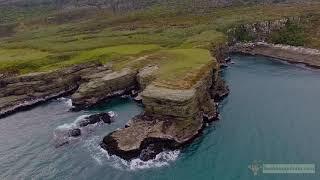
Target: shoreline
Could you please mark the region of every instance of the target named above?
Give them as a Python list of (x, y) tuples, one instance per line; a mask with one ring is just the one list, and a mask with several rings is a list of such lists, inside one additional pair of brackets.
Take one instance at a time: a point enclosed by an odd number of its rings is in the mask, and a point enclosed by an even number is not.
[[(191, 89), (183, 90), (174, 90), (155, 86), (152, 82), (155, 78), (158, 68), (148, 66), (138, 70), (124, 69), (120, 71), (113, 71), (108, 67), (97, 64), (87, 64), (79, 67), (75, 66), (71, 68), (46, 74), (50, 80), (42, 74), (30, 75), (9, 79), (8, 82), (2, 81), (4, 86), (2, 91), (8, 90), (19, 95), (20, 89), (27, 85), (31, 87), (32, 91), (28, 90), (22, 92), (37, 94), (38, 90), (39, 80), (42, 88), (40, 92), (46, 95), (39, 96), (24, 104), (15, 104), (11, 107), (6, 108), (7, 112), (0, 111), (0, 119), (19, 111), (31, 108), (58, 96), (62, 96), (67, 93), (71, 95), (74, 105), (80, 109), (91, 107), (108, 98), (111, 98), (110, 94), (120, 96), (129, 90), (138, 88), (135, 93), (131, 93), (131, 96), (141, 94), (142, 102), (145, 112), (130, 120), (126, 127), (117, 130), (105, 136), (101, 142), (100, 146), (109, 152), (127, 160), (134, 158), (139, 157), (143, 160), (148, 160), (153, 158), (158, 154), (166, 150), (179, 149), (191, 143), (196, 137), (200, 136), (207, 123), (217, 120), (219, 114), (216, 104), (229, 94), (229, 90), (223, 79), (219, 75), (220, 68), (212, 66), (194, 85)], [(221, 57), (217, 57), (217, 62), (220, 66), (228, 62), (223, 56), (229, 53), (240, 53), (250, 55), (260, 55), (277, 59), (295, 64), (304, 64), (310, 67), (316, 68), (320, 68), (320, 51), (307, 48), (270, 44), (258, 42), (256, 43), (238, 43), (232, 46), (227, 47), (227, 51), (221, 51)], [(58, 79), (60, 73), (69, 74), (68, 78), (62, 81)], [(50, 85), (54, 85), (55, 91), (50, 90)], [(53, 93), (58, 90), (59, 94)]]
[(247, 55), (251, 55), (254, 56), (259, 55), (272, 58), (287, 62), (291, 64), (303, 64), (309, 67), (317, 69), (320, 69), (320, 50), (301, 47), (290, 46), (286, 45), (279, 45), (271, 44), (263, 42), (258, 42), (254, 43), (237, 43), (234, 45), (229, 47), (229, 53), (239, 53)]

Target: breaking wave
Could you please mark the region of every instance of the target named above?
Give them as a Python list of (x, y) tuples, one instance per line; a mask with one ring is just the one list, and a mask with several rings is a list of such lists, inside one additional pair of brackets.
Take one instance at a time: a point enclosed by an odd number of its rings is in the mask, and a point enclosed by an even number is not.
[[(93, 132), (96, 127), (105, 124), (103, 121), (94, 124), (90, 124), (84, 127), (80, 127), (80, 123), (88, 117), (91, 115), (80, 115), (75, 121), (71, 123), (67, 123), (59, 126), (54, 130), (53, 135), (53, 140), (56, 146), (58, 147), (73, 141), (80, 138), (82, 136), (85, 136)], [(81, 136), (78, 137), (71, 137), (70, 135), (70, 131), (74, 129), (80, 129), (81, 133)], [(111, 111), (109, 111), (108, 114), (113, 118), (117, 117), (117, 115), (115, 112)]]
[(113, 155), (109, 155), (107, 151), (100, 147), (101, 137), (97, 136), (96, 136), (92, 138), (85, 141), (84, 147), (87, 148), (89, 152), (91, 157), (100, 165), (105, 165), (105, 164), (113, 166), (115, 168), (123, 170), (133, 171), (137, 170), (142, 169), (156, 168), (170, 165), (170, 162), (174, 162), (179, 156), (180, 152), (179, 150), (171, 151), (165, 151), (157, 155), (156, 158), (148, 161), (143, 161), (138, 158), (127, 161), (117, 156)]

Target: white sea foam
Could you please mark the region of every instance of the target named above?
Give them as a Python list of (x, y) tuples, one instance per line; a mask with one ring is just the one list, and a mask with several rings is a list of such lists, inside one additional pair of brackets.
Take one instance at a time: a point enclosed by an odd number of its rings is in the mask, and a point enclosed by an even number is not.
[(93, 160), (97, 162), (97, 164), (102, 165), (107, 164), (112, 166), (115, 168), (123, 170), (133, 171), (141, 169), (145, 169), (161, 167), (170, 165), (170, 161), (171, 162), (175, 161), (178, 157), (180, 153), (180, 151), (179, 150), (171, 151), (166, 151), (161, 153), (156, 156), (156, 158), (148, 161), (143, 161), (137, 158), (129, 161), (124, 160), (117, 156), (113, 155), (109, 155), (107, 151), (100, 147), (99, 143), (100, 143), (101, 139), (99, 136), (95, 136), (90, 139), (87, 140), (84, 145), (88, 150)]
[(63, 102), (66, 106), (70, 108), (74, 107), (72, 104), (72, 99), (63, 97), (59, 98), (58, 97), (58, 101), (59, 101)]
[(168, 151), (162, 152), (155, 157), (157, 158), (147, 161), (143, 161), (137, 158), (138, 159), (134, 159), (128, 162), (128, 166), (130, 170), (144, 169), (151, 168), (159, 167), (168, 166), (170, 162), (175, 161), (178, 157), (180, 153), (180, 151), (176, 150), (174, 151)]
[(112, 119), (114, 119), (119, 116), (118, 115), (117, 113), (113, 111), (109, 111), (108, 114)]

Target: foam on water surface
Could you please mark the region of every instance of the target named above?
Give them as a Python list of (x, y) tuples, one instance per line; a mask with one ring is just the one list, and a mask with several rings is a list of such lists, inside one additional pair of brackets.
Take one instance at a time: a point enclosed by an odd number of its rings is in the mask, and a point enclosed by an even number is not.
[(154, 159), (147, 161), (142, 161), (141, 159), (137, 158), (127, 161), (119, 157), (114, 155), (110, 155), (107, 151), (100, 147), (101, 139), (99, 136), (95, 136), (85, 141), (84, 147), (89, 151), (90, 155), (95, 162), (100, 165), (104, 165), (107, 164), (117, 169), (131, 171), (142, 169), (156, 168), (170, 165), (170, 163), (174, 162), (179, 156), (180, 152), (179, 150), (171, 151), (165, 151), (158, 154), (155, 159)]
[[(70, 142), (73, 140), (78, 139), (82, 136), (86, 136), (93, 132), (97, 126), (101, 126), (106, 123), (100, 122), (94, 124), (90, 124), (84, 127), (80, 127), (80, 123), (88, 117), (91, 115), (87, 114), (86, 115), (82, 115), (77, 118), (76, 119), (76, 120), (71, 123), (66, 123), (57, 127), (54, 131), (53, 134), (53, 139), (56, 146), (60, 146)], [(80, 129), (81, 131), (81, 136), (77, 137), (70, 137), (69, 132), (73, 129)], [(115, 112), (111, 111), (109, 111), (108, 114), (109, 114), (111, 118), (113, 118), (117, 117), (117, 114)]]

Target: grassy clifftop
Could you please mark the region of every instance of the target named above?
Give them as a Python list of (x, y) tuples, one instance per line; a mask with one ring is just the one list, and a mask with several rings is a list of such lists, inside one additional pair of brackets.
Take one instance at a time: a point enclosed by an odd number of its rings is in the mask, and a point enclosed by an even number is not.
[(248, 23), (266, 20), (274, 20), (289, 16), (304, 16), (307, 20), (304, 29), (307, 41), (306, 46), (320, 48), (319, 20), (320, 14), (320, 3), (313, 4), (303, 4), (258, 5), (218, 8), (208, 9), (204, 12), (167, 8), (159, 6), (140, 11), (123, 14), (114, 14), (102, 9), (83, 9), (75, 11), (48, 11), (46, 15), (24, 20), (20, 20), (15, 23), (0, 25), (0, 72), (28, 73), (38, 71), (46, 71), (89, 61), (99, 61), (103, 63), (111, 63), (115, 69), (127, 66), (138, 67), (150, 63), (161, 64), (161, 71), (159, 81), (163, 85), (177, 84), (177, 87), (183, 86), (188, 87), (188, 82), (192, 82), (201, 68), (212, 60), (209, 55), (208, 48), (227, 41), (226, 30), (238, 24)]

